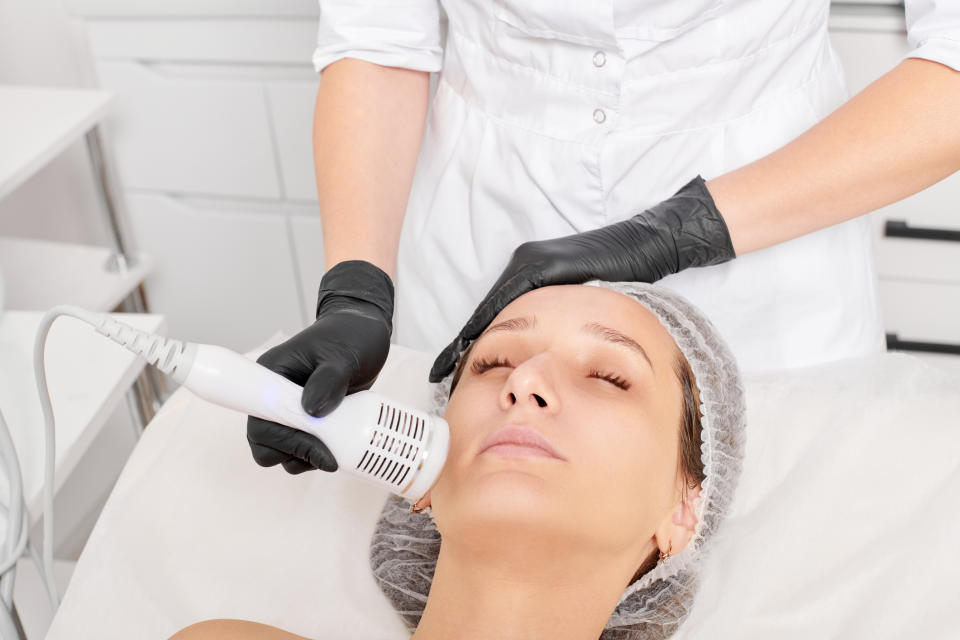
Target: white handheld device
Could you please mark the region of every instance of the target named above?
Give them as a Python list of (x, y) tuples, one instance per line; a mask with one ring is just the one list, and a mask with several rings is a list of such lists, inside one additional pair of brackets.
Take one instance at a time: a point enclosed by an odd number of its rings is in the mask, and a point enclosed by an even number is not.
[(446, 460), (449, 443), (449, 426), (443, 418), (392, 400), (368, 390), (347, 395), (333, 412), (319, 419), (310, 415), (301, 406), (302, 387), (242, 355), (221, 346), (184, 342), (146, 333), (103, 314), (90, 314), (97, 331), (142, 356), (198, 396), (217, 405), (305, 431), (319, 438), (336, 458), (339, 468), (369, 480), (407, 499), (416, 500), (423, 496), (439, 475)]

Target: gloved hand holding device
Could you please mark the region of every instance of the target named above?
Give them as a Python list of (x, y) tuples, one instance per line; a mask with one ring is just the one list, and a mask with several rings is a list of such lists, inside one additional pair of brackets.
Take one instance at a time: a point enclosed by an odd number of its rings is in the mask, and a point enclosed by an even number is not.
[[(377, 378), (386, 360), (390, 347), (394, 301), (394, 285), (388, 274), (366, 260), (347, 260), (338, 263), (328, 270), (321, 280), (314, 323), (288, 340), (264, 352), (256, 361), (304, 388), (301, 401), (305, 411), (316, 417), (325, 416), (337, 408), (347, 394), (369, 389)], [(281, 464), (288, 473), (295, 474), (312, 469), (336, 471), (339, 464), (321, 440), (310, 434), (284, 425), (248, 416), (247, 437), (255, 461), (262, 466)]]
[(697, 175), (670, 198), (626, 220), (590, 231), (552, 239), (526, 242), (517, 247), (508, 265), (455, 339), (436, 358), (429, 375), (430, 382), (439, 382), (453, 369), (459, 355), (488, 325), (505, 306), (524, 293), (543, 286), (582, 283), (590, 280), (654, 282), (666, 276), (691, 267), (709, 266), (731, 260), (736, 257), (727, 226), (701, 176)]

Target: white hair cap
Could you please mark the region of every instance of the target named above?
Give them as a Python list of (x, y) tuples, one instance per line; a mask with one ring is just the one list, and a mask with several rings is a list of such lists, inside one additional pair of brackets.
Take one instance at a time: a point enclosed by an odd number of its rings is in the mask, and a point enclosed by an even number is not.
[[(746, 402), (740, 371), (732, 352), (713, 324), (690, 301), (661, 285), (636, 282), (610, 282), (590, 279), (585, 285), (602, 287), (628, 295), (654, 314), (667, 330), (690, 365), (700, 394), (701, 436), (701, 458), (705, 478), (701, 484), (700, 499), (694, 502), (698, 521), (692, 538), (684, 550), (662, 561), (625, 589), (601, 636), (601, 640), (656, 639), (670, 637), (691, 611), (698, 584), (696, 579), (708, 544), (729, 510), (741, 470), (745, 439)], [(409, 513), (409, 502), (395, 495), (389, 496), (371, 541), (370, 564), (377, 582), (410, 629), (415, 629), (424, 610), (440, 547), (440, 534), (431, 516)], [(453, 373), (433, 385), (431, 414), (442, 416), (449, 399)]]

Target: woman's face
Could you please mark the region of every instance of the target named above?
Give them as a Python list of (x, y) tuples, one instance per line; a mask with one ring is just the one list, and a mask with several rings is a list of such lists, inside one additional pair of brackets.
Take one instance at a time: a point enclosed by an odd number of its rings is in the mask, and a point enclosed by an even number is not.
[[(444, 416), (450, 426), (450, 448), (445, 468), (428, 495), (441, 536), (504, 532), (535, 531), (551, 544), (576, 544), (582, 551), (616, 552), (649, 550), (650, 539), (679, 503), (684, 479), (679, 470), (679, 430), (683, 391), (672, 366), (678, 347), (654, 315), (628, 296), (595, 286), (564, 285), (537, 288), (508, 304), (474, 343)], [(553, 445), (563, 458), (508, 455), (518, 450), (500, 447), (481, 452), (484, 441), (507, 424), (533, 428)], [(477, 366), (483, 362), (506, 362), (483, 371)]]

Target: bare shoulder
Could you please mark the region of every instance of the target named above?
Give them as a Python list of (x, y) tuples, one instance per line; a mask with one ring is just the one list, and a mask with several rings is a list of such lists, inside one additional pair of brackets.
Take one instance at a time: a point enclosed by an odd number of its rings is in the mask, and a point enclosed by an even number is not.
[(268, 625), (256, 622), (237, 619), (211, 619), (192, 624), (171, 636), (169, 640), (311, 640), (311, 639)]

